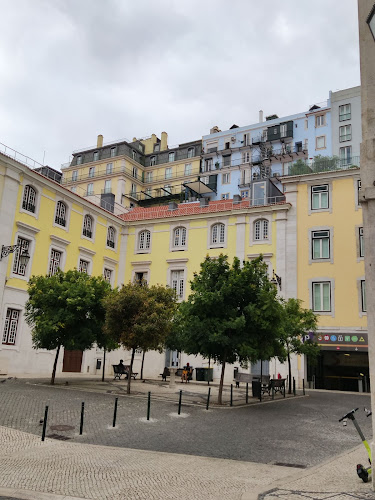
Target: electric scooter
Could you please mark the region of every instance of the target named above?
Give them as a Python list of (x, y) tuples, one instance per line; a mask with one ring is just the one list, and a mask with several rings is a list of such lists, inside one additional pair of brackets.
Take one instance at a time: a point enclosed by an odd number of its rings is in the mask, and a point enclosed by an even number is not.
[[(346, 426), (348, 419), (352, 421), (366, 449), (368, 454), (370, 466), (366, 468), (366, 467), (361, 464), (357, 464), (356, 468), (358, 477), (364, 482), (367, 483), (371, 474), (372, 470), (371, 465), (372, 460), (371, 451), (370, 447), (356, 419), (355, 418), (354, 413), (359, 409), (357, 408), (352, 410), (342, 417), (339, 422), (343, 421), (343, 425)], [(373, 413), (365, 408), (365, 412), (367, 413), (367, 417)]]

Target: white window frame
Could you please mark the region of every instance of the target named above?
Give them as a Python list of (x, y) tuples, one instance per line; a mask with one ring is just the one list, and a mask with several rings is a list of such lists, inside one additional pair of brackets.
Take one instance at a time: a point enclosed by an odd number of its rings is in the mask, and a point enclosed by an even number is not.
[(188, 258), (177, 258), (175, 259), (167, 259), (167, 264), (169, 264), (167, 271), (167, 280), (168, 286), (173, 287), (172, 280), (173, 272), (178, 272), (182, 273), (183, 287), (183, 296), (178, 298), (178, 302), (184, 300), (186, 296), (187, 274), (187, 266)]
[(113, 163), (111, 162), (106, 164), (106, 175), (109, 175), (113, 173)]
[(351, 165), (352, 163), (352, 146), (350, 145), (351, 146), (346, 146), (340, 147), (339, 151), (340, 165), (340, 166), (344, 166)]
[[(20, 331), (20, 324), (22, 316), (22, 310), (17, 307), (12, 307), (6, 306), (4, 312), (4, 322), (2, 325), (2, 329), (1, 334), (2, 340), (1, 344), (2, 348), (11, 347), (15, 347), (19, 342), (17, 337)], [(9, 337), (11, 333), (13, 342), (9, 342)], [(13, 331), (11, 330), (13, 326)]]
[(90, 275), (90, 271), (89, 273), (90, 267), (90, 261), (84, 258), (85, 257), (80, 257), (79, 260), (78, 267), (78, 271), (80, 272), (84, 272), (89, 275)]
[(287, 124), (285, 123), (281, 124), (280, 125), (280, 136), (281, 138), (285, 138), (287, 135)]
[(168, 157), (168, 162), (174, 162), (175, 160), (176, 152), (169, 152)]
[(88, 177), (90, 178), (94, 178), (95, 176), (95, 166), (91, 166), (93, 167), (89, 167), (89, 173)]
[(365, 279), (361, 279), (360, 281), (361, 295), (361, 312), (367, 314), (366, 291), (366, 287), (365, 286), (366, 281)]
[[(89, 213), (85, 213), (83, 217), (83, 222), (81, 234), (81, 237), (90, 241), (94, 241), (94, 233), (95, 221), (94, 217), (90, 214)], [(91, 237), (90, 235), (84, 233), (90, 233), (91, 231)]]
[(114, 146), (115, 147), (111, 147), (110, 152), (110, 157), (112, 158), (116, 156), (116, 147)]
[(106, 179), (104, 185), (104, 193), (109, 194), (107, 193), (112, 193), (112, 188), (111, 181), (113, 180), (109, 179)]
[[(30, 214), (35, 216), (37, 208), (37, 201), (38, 193), (34, 186), (30, 184), (26, 184), (24, 187), (23, 191), (21, 207), (23, 212)], [(34, 208), (31, 211), (30, 208)]]
[[(326, 149), (326, 137), (325, 135), (321, 135), (316, 137), (316, 150), (321, 150)], [(323, 146), (318, 146), (318, 145), (320, 139), (323, 139)]]
[(132, 169), (132, 177), (136, 179), (138, 179), (138, 168), (135, 166), (133, 166)]
[(244, 151), (242, 154), (242, 163), (245, 164), (250, 163), (251, 157), (251, 152), (249, 151)]
[[(68, 212), (69, 210), (67, 205), (65, 201), (59, 199), (56, 203), (54, 214), (54, 225), (58, 227), (60, 227), (66, 229), (66, 228), (68, 224)], [(58, 220), (60, 220), (60, 219), (64, 221), (64, 224), (60, 224)], [(62, 218), (62, 214), (63, 212), (63, 216)]]
[(21, 266), (20, 261), (19, 262), (21, 251), (26, 250), (30, 254), (32, 241), (27, 237), (21, 236), (23, 235), (18, 235), (16, 242), (17, 245), (21, 245), (21, 248), (17, 248), (14, 253), (13, 257), (12, 268), (12, 274), (14, 277), (23, 278), (25, 279), (27, 275), (27, 271), (30, 261), (28, 262), (26, 266)]
[(151, 183), (153, 180), (153, 172), (151, 171), (146, 171), (145, 182), (147, 183)]
[(79, 165), (83, 164), (82, 163), (82, 155), (78, 155), (77, 158), (76, 164)]
[(88, 183), (87, 186), (86, 192), (86, 196), (90, 196), (94, 195), (94, 184), (92, 183)]
[(339, 143), (351, 141), (352, 139), (352, 129), (351, 124), (347, 124), (339, 127)]
[[(112, 250), (116, 250), (116, 236), (117, 232), (115, 227), (111, 225), (107, 227), (106, 244), (106, 248), (108, 248)], [(113, 243), (113, 247), (111, 244), (108, 243)]]
[(78, 179), (78, 170), (73, 170), (72, 172), (72, 176), (71, 178), (72, 182), (76, 182)]
[(221, 196), (221, 200), (229, 200), (230, 198), (230, 194), (229, 192), (227, 193), (222, 193)]
[[(51, 276), (55, 275), (61, 267), (62, 263), (63, 256), (63, 252), (59, 249), (52, 247), (50, 250), (49, 264), (48, 269), (48, 275)], [(58, 253), (58, 260), (56, 257)]]
[(110, 268), (105, 266), (103, 270), (103, 278), (112, 285), (113, 277), (113, 269)]
[[(228, 228), (228, 223), (226, 219), (217, 219), (209, 223), (208, 240), (208, 248), (212, 249), (217, 248), (227, 248), (227, 242), (228, 234), (227, 236)], [(213, 241), (216, 234), (216, 242)]]
[(191, 175), (192, 173), (192, 164), (190, 163), (186, 163), (184, 167), (184, 175), (187, 176)]
[(194, 147), (190, 147), (189, 149), (188, 147), (187, 154), (187, 158), (193, 158), (195, 155), (195, 149)]
[(136, 231), (136, 249), (135, 253), (139, 254), (150, 253), (151, 253), (152, 247), (152, 232), (150, 228), (144, 228), (144, 227)]
[(172, 232), (173, 236), (172, 235), (173, 243), (173, 249), (176, 250), (186, 250), (187, 244), (187, 230), (185, 226), (178, 226), (174, 228)]
[(268, 242), (269, 238), (270, 229), (269, 220), (266, 218), (259, 218), (253, 222), (253, 234), (254, 232), (253, 238), (255, 242)]
[(346, 103), (348, 104), (340, 105), (339, 108), (339, 122), (340, 122), (352, 119), (351, 118), (351, 103)]
[(182, 269), (172, 269), (170, 272), (171, 276), (170, 285), (170, 287), (176, 291), (177, 299), (178, 303), (184, 299), (185, 293), (185, 271)]
[(222, 184), (230, 184), (230, 173), (223, 173), (222, 176)]
[[(335, 279), (328, 277), (317, 277), (308, 280), (309, 298), (309, 305), (312, 310), (321, 316), (328, 316), (335, 317)], [(330, 311), (322, 311), (314, 310), (314, 297), (313, 299), (314, 290), (313, 289), (314, 283), (328, 283), (330, 292)]]
[[(180, 220), (180, 222), (172, 223), (170, 226), (170, 232), (169, 251), (171, 252), (186, 251), (188, 248), (189, 228), (189, 224), (184, 221), (183, 224)], [(184, 227), (186, 231), (185, 236), (185, 245), (175, 245), (175, 233), (176, 229), (180, 229)], [(179, 240), (181, 244), (181, 231), (180, 233), (180, 237)]]
[(213, 170), (213, 158), (207, 158), (206, 160), (205, 158), (204, 168), (203, 172), (209, 172)]
[[(330, 184), (323, 183), (325, 184), (312, 185), (310, 191), (310, 207), (311, 213), (322, 211), (328, 211), (330, 210), (331, 194)], [(327, 207), (322, 207), (322, 193), (327, 193)], [(319, 206), (317, 208), (313, 208), (313, 197), (318, 198), (319, 202)], [(318, 189), (324, 187), (328, 188), (326, 189)]]
[(326, 125), (325, 114), (320, 114), (315, 116), (315, 124), (316, 128), (323, 127)]
[[(273, 216), (266, 212), (264, 213), (250, 216), (249, 221), (249, 246), (256, 245), (267, 245), (267, 246), (272, 244), (272, 227), (273, 229), (272, 221), (272, 217)], [(256, 240), (255, 237), (255, 225), (258, 220), (264, 220), (268, 221), (268, 238), (264, 239)], [(263, 236), (263, 229), (260, 235)]]
[[(333, 227), (321, 226), (323, 227), (315, 227), (309, 229), (309, 239), (310, 253), (309, 264), (315, 263), (326, 262), (333, 263)], [(323, 257), (321, 256), (314, 258), (314, 241), (320, 240), (320, 250), (322, 255), (323, 246), (322, 239), (328, 239), (328, 257)], [(321, 236), (318, 234), (321, 233)]]
[(155, 166), (156, 164), (156, 156), (151, 156), (150, 159), (150, 166)]
[(99, 151), (95, 151), (93, 154), (93, 161), (98, 161), (99, 159)]
[(171, 179), (172, 177), (172, 169), (171, 167), (167, 167), (166, 169), (165, 167), (165, 177), (163, 177), (167, 180)]

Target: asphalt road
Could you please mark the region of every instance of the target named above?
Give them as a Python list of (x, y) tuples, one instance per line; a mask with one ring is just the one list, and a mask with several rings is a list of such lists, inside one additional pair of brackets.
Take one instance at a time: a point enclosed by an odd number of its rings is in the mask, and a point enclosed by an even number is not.
[[(358, 420), (367, 438), (371, 437), (371, 421), (365, 415), (363, 407), (370, 404), (369, 396), (342, 393), (310, 392), (308, 397), (276, 401), (272, 403), (236, 408), (215, 408), (208, 411), (201, 407), (182, 407), (183, 417), (177, 417), (177, 404), (153, 400), (151, 407), (151, 421), (146, 421), (147, 403), (145, 398), (119, 397), (116, 428), (112, 428), (114, 395), (30, 385), (24, 381), (12, 380), (0, 385), (0, 424), (35, 434), (41, 435), (42, 427), (39, 422), (43, 418), (45, 404), (49, 406), (47, 436), (68, 438), (72, 442), (78, 442), (191, 455), (195, 455), (265, 463), (288, 464), (292, 466), (306, 467), (318, 464), (332, 456), (352, 448), (361, 442), (350, 421), (345, 428), (337, 420), (353, 407), (359, 407)], [(85, 404), (83, 435), (79, 436), (80, 413), (82, 400)], [(73, 427), (69, 430), (60, 430), (57, 426)]]

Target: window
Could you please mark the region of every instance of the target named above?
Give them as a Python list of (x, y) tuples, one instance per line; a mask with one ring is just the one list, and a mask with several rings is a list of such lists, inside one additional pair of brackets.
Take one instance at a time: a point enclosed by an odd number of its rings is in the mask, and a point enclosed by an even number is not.
[(325, 230), (323, 231), (312, 231), (312, 259), (330, 259), (330, 230)]
[(250, 152), (248, 151), (242, 153), (242, 163), (249, 163), (250, 161)]
[(201, 178), (200, 176), (200, 181), (204, 184), (208, 185), (209, 183), (209, 176), (202, 176)]
[(178, 227), (174, 229), (173, 236), (173, 247), (185, 247), (186, 245), (186, 228), (184, 227)]
[(249, 139), (249, 133), (245, 133), (243, 136), (243, 146), (248, 146), (250, 142)]
[(107, 232), (107, 246), (111, 248), (115, 248), (115, 229), (111, 226), (109, 226)]
[(148, 198), (149, 198), (153, 197), (151, 196), (152, 190), (149, 186), (148, 188), (146, 188), (145, 194), (146, 194)]
[(61, 262), (62, 252), (52, 249), (51, 248), (51, 253), (49, 265), (49, 273), (48, 271), (49, 276), (52, 276), (56, 274), (60, 267)]
[(133, 182), (131, 185), (131, 192), (130, 194), (131, 196), (136, 198), (137, 194), (137, 187)]
[(341, 142), (350, 141), (352, 138), (351, 129), (351, 125), (349, 124), (350, 125), (346, 125), (339, 127), (339, 141)]
[(79, 269), (78, 267), (79, 272), (82, 272), (88, 274), (89, 264), (89, 262), (83, 259), (80, 259), (79, 262)]
[(322, 312), (327, 312), (331, 311), (331, 286), (330, 282), (316, 282), (312, 283), (313, 291), (313, 311)]
[(99, 152), (97, 151), (93, 153), (93, 161), (95, 161), (99, 160)]
[(280, 134), (281, 138), (286, 137), (287, 133), (287, 124), (281, 124), (280, 127)]
[(229, 142), (225, 142), (224, 149), (230, 149), (230, 142), (228, 141)]
[(241, 191), (241, 197), (244, 198), (249, 198), (249, 191), (247, 190), (243, 191)]
[(83, 164), (82, 163), (82, 156), (80, 155), (78, 156), (77, 157), (77, 163), (76, 161), (77, 165)]
[(339, 106), (339, 122), (351, 119), (351, 104), (347, 104)]
[(192, 165), (191, 163), (187, 163), (186, 165), (185, 163), (184, 174), (186, 176), (191, 175), (192, 173)]
[(106, 172), (107, 176), (108, 174), (112, 174), (113, 172), (113, 163), (108, 163), (106, 166)]
[(138, 241), (138, 249), (141, 250), (146, 250), (150, 249), (150, 245), (151, 235), (150, 231), (146, 230), (139, 232)]
[(93, 195), (94, 194), (93, 183), (89, 183), (87, 186), (87, 196)]
[(213, 225), (211, 229), (211, 243), (213, 244), (217, 244), (224, 243), (225, 241), (225, 226), (222, 222), (217, 224)]
[(171, 162), (175, 161), (175, 152), (170, 152), (168, 157), (168, 161)]
[(172, 271), (171, 274), (171, 287), (176, 291), (177, 297), (177, 298), (181, 300), (183, 299), (184, 291), (184, 273), (183, 269), (178, 271)]
[(158, 143), (156, 144), (154, 144), (154, 152), (159, 152), (160, 150), (160, 144)]
[(77, 181), (78, 179), (78, 171), (76, 170), (75, 169), (72, 173), (72, 181)]
[(263, 129), (262, 138), (263, 136), (263, 141), (267, 141), (268, 139), (268, 131), (266, 128), (264, 131)]
[(361, 300), (362, 312), (366, 312), (367, 311), (366, 300), (366, 295), (365, 280), (361, 280)]
[(77, 189), (77, 186), (73, 186), (70, 188), (73, 193), (76, 193)]
[(103, 276), (105, 280), (106, 281), (110, 283), (111, 283), (112, 271), (111, 269), (105, 268), (104, 269)]
[(194, 157), (195, 152), (195, 148), (189, 148), (187, 153), (187, 157), (190, 158)]
[(62, 201), (58, 201), (56, 207), (55, 220), (55, 224), (57, 224), (64, 227), (66, 226), (66, 213), (67, 211), (66, 206)]
[(165, 179), (170, 179), (172, 176), (172, 168), (166, 168), (165, 171)]
[(23, 209), (32, 213), (35, 213), (36, 196), (36, 192), (34, 188), (30, 185), (26, 185), (24, 189), (23, 199), (22, 204), (22, 209)]
[(151, 158), (150, 156), (150, 166), (152, 166), (156, 165), (156, 156), (152, 156)]
[(211, 158), (207, 159), (205, 161), (204, 171), (207, 172), (212, 170), (213, 164), (213, 159)]
[(316, 137), (316, 149), (324, 149), (326, 147), (325, 142), (325, 136), (318, 136), (320, 137)]
[(364, 257), (364, 242), (363, 231), (363, 227), (360, 227), (359, 230), (359, 255), (360, 257)]
[(132, 159), (135, 160), (136, 160), (136, 153), (133, 149), (132, 151)]
[(345, 147), (341, 147), (340, 150), (340, 165), (342, 166), (346, 166), (351, 164), (352, 162), (352, 148), (351, 146), (347, 146)]
[(115, 157), (116, 153), (116, 147), (112, 147), (110, 151), (110, 157)]
[(145, 179), (147, 183), (152, 182), (153, 178), (153, 172), (148, 172), (150, 171), (146, 172), (146, 177)]
[(95, 167), (90, 167), (89, 170), (89, 178), (93, 178), (95, 175)]
[(2, 340), (2, 344), (9, 345), (15, 345), (16, 336), (18, 328), (18, 324), (20, 315), (20, 311), (15, 309), (7, 308), (3, 334)]
[(172, 186), (167, 184), (168, 185), (164, 185), (164, 192), (168, 195), (172, 194)]
[(20, 245), (20, 248), (17, 248), (15, 252), (13, 266), (13, 273), (21, 276), (25, 276), (26, 272), (26, 266), (21, 264), (20, 259), (20, 255), (22, 252), (29, 251), (30, 243), (30, 241), (25, 239), (21, 237), (17, 237), (17, 245)]
[(231, 164), (231, 155), (227, 155), (225, 157), (223, 154), (223, 165), (224, 167), (232, 165)]
[(316, 127), (320, 127), (325, 125), (325, 115), (317, 115), (315, 118), (315, 123)]
[(111, 187), (111, 179), (107, 180), (105, 180), (104, 191), (104, 193), (110, 193), (112, 192)]
[(91, 216), (90, 215), (86, 215), (84, 216), (83, 229), (82, 234), (88, 238), (92, 238), (93, 220)]
[(259, 241), (263, 240), (267, 240), (269, 235), (268, 228), (268, 224), (269, 224), (267, 219), (260, 219), (254, 222), (254, 240)]
[(132, 171), (132, 176), (137, 179), (138, 175), (138, 171), (137, 167), (133, 166)]
[(138, 285), (142, 286), (145, 284), (147, 284), (147, 272), (135, 272), (134, 280)]
[(313, 210), (326, 209), (329, 207), (329, 190), (328, 185), (322, 185), (320, 186), (313, 186), (311, 189), (311, 209)]
[(222, 193), (221, 198), (223, 200), (227, 200), (229, 199), (229, 195), (231, 194), (227, 193)]
[(229, 173), (225, 173), (223, 174), (222, 175), (222, 184), (229, 184), (230, 182), (230, 175)]
[(287, 162), (283, 163), (283, 175), (289, 175), (289, 174), (291, 170), (292, 165), (292, 161)]
[(304, 139), (304, 143), (303, 148), (304, 151), (308, 151), (308, 139)]

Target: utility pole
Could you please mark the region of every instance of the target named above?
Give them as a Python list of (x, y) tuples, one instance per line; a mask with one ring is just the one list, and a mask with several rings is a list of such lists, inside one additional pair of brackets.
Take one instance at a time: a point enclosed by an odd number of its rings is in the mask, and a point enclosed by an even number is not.
[[(371, 387), (372, 424), (375, 429), (375, 39), (371, 29), (373, 25), (368, 17), (374, 12), (374, 0), (358, 0), (359, 36), (361, 87), (362, 140), (360, 154), (361, 186), (360, 200), (362, 205), (365, 248), (365, 274), (366, 300), (369, 348), (368, 356), (369, 360)], [(374, 438), (371, 444), (372, 456), (375, 456), (375, 443)], [(373, 488), (375, 491), (375, 482), (373, 473)]]

